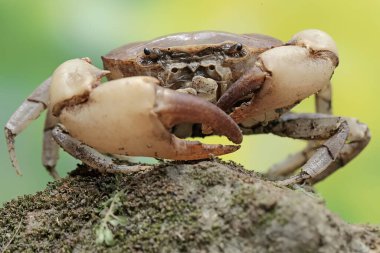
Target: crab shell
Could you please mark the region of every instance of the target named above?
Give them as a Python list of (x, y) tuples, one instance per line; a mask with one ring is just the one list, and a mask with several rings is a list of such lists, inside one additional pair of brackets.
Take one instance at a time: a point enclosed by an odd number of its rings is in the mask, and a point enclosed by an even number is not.
[(166, 53), (186, 53), (187, 55), (177, 60), (187, 62), (197, 57), (197, 53), (211, 49), (218, 49), (223, 45), (240, 43), (244, 46), (242, 50), (243, 54), (242, 57), (229, 57), (223, 60), (222, 66), (230, 69), (231, 76), (229, 80), (230, 84), (234, 82), (253, 65), (259, 54), (266, 50), (284, 44), (279, 40), (266, 35), (252, 34), (240, 35), (222, 32), (202, 31), (201, 32), (185, 33), (180, 33), (158, 38), (152, 41), (128, 44), (114, 50), (102, 57), (104, 68), (112, 72), (107, 76), (110, 79), (120, 79), (118, 78), (140, 75), (146, 75), (158, 78), (161, 86), (166, 87), (170, 85), (165, 81), (171, 72), (159, 63), (147, 64), (144, 60), (146, 56), (143, 49), (147, 48), (158, 49)]
[[(218, 81), (227, 81), (227, 91), (242, 75), (250, 75), (250, 71), (256, 67), (267, 75), (261, 89), (254, 94), (250, 94), (250, 100), (239, 98), (241, 102), (228, 105), (228, 108), (222, 108), (227, 112), (232, 112), (231, 117), (238, 123), (245, 125), (252, 125), (266, 122), (278, 118), (282, 113), (287, 111), (302, 100), (316, 93), (328, 85), (334, 70), (338, 63), (338, 55), (335, 43), (329, 35), (319, 30), (305, 30), (295, 35), (288, 43), (284, 43), (272, 37), (258, 34), (246, 34), (240, 35), (221, 32), (212, 32), (208, 31), (176, 34), (159, 38), (152, 41), (128, 44), (112, 51), (108, 54), (102, 57), (104, 68), (111, 71), (107, 78), (114, 79), (137, 75), (146, 75), (158, 78), (162, 87), (179, 88), (167, 80), (175, 80), (172, 76), (171, 70), (173, 62), (187, 64), (184, 68), (194, 68), (192, 62), (197, 62), (197, 66), (207, 68), (208, 61), (202, 59), (204, 51), (216, 52), (227, 45), (240, 43), (243, 47), (239, 56), (234, 55), (222, 58), (218, 56), (210, 59), (219, 63)], [(147, 62), (144, 52), (145, 48), (157, 49), (165, 55), (184, 54), (182, 58), (167, 60), (163, 57), (155, 62)], [(189, 82), (196, 74), (196, 70), (192, 69), (193, 75), (185, 76)], [(225, 90), (218, 94), (217, 101), (222, 96)], [(207, 76), (206, 70), (201, 73)]]

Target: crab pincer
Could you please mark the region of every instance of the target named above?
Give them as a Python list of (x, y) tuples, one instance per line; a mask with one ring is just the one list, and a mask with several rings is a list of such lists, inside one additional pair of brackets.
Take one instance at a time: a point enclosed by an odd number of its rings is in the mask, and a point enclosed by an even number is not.
[[(215, 133), (227, 136), (233, 143), (240, 143), (242, 139), (241, 130), (233, 120), (219, 108), (206, 100), (190, 95), (181, 93), (161, 87), (158, 80), (152, 77), (141, 76), (118, 79), (99, 85), (99, 73), (106, 73), (83, 60), (77, 59), (66, 62), (59, 67), (54, 74), (51, 89), (51, 106), (59, 105), (60, 111), (56, 114), (67, 133), (72, 137), (104, 154), (116, 154), (132, 156), (142, 156), (181, 160), (190, 160), (201, 159), (226, 154), (237, 150), (240, 146), (234, 145), (204, 144), (197, 141), (188, 141), (178, 138), (169, 131), (173, 126), (183, 123), (196, 123), (205, 124), (211, 127)], [(85, 72), (87, 76), (72, 78), (72, 75), (80, 75)], [(93, 80), (93, 83), (87, 81), (82, 83), (76, 80)], [(62, 94), (70, 94), (69, 97), (62, 96)], [(54, 78), (57, 73), (58, 78)], [(74, 79), (75, 83), (71, 83)]]
[[(157, 114), (158, 118), (167, 129), (171, 129), (175, 125), (183, 123), (197, 123), (204, 124), (212, 128), (215, 134), (223, 135), (227, 136), (229, 140), (235, 143), (241, 143), (242, 139), (241, 130), (231, 118), (215, 105), (203, 99), (190, 95), (181, 93), (171, 90), (156, 86), (156, 105), (153, 111)], [(205, 144), (195, 141), (187, 141), (178, 138), (171, 134), (171, 141), (173, 149), (174, 159), (179, 160), (188, 160), (208, 158), (211, 155), (221, 155), (235, 151), (240, 147), (233, 145), (223, 145)]]

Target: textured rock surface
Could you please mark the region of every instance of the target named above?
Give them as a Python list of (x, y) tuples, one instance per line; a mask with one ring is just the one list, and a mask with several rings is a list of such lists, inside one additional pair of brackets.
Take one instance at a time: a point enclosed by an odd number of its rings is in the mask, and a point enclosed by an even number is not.
[(60, 181), (49, 184), (46, 190), (33, 195), (24, 196), (9, 202), (0, 210), (0, 246), (8, 252), (196, 252), (369, 252), (380, 252), (380, 233), (378, 228), (348, 224), (327, 210), (319, 198), (304, 190), (293, 190), (277, 186), (233, 164), (225, 163), (216, 160), (185, 164), (174, 163), (158, 165), (154, 170), (126, 175), (101, 175), (86, 168), (80, 167), (68, 177)]

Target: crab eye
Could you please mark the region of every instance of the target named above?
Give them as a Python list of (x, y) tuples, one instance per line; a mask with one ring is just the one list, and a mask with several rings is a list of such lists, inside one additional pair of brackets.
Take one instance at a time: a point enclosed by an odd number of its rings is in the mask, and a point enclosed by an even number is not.
[(144, 48), (144, 50), (143, 50), (145, 55), (150, 55), (151, 54), (151, 50), (148, 48)]
[(237, 43), (235, 44), (226, 44), (226, 47), (225, 45), (224, 49), (227, 54), (231, 54), (235, 56), (239, 56), (236, 54), (240, 54), (241, 50), (242, 52), (243, 46), (241, 43)]

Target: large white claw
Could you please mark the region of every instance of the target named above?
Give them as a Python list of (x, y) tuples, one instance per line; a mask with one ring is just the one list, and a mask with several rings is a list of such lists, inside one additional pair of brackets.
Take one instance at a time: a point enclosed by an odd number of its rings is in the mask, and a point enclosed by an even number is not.
[[(218, 104), (223, 108), (231, 107), (231, 101), (234, 102), (237, 97), (232, 95), (239, 93), (236, 91), (256, 87), (255, 85), (259, 84), (261, 89), (254, 91), (255, 94), (249, 103), (245, 103), (238, 107), (231, 113), (231, 117), (238, 123), (244, 123), (255, 119), (262, 120), (260, 119), (270, 120), (270, 114), (278, 109), (290, 108), (306, 98), (317, 93), (330, 84), (330, 80), (335, 69), (339, 61), (335, 43), (329, 35), (319, 30), (306, 30), (297, 34), (285, 45), (272, 48), (260, 54), (256, 63), (256, 67), (266, 73), (265, 78), (262, 83), (248, 82), (246, 86), (242, 85), (234, 85), (219, 99)], [(260, 81), (260, 71), (252, 71), (252, 80)], [(231, 99), (227, 96), (231, 94)]]
[[(193, 141), (186, 141), (178, 138), (168, 131), (172, 126), (181, 123), (201, 123), (210, 126), (215, 133), (227, 136), (233, 143), (240, 143), (242, 139), (241, 131), (235, 122), (218, 107), (200, 98), (160, 87), (157, 79), (150, 77), (129, 77), (108, 82), (94, 88), (89, 92), (85, 92), (87, 97), (76, 104), (66, 101), (60, 112), (60, 121), (69, 133), (73, 137), (103, 153), (127, 155), (132, 156), (142, 156), (181, 160), (203, 159), (215, 155), (222, 155), (236, 150), (240, 147), (236, 145), (209, 145)], [(61, 84), (55, 84), (54, 87), (69, 83), (61, 80)], [(83, 64), (87, 64), (92, 68), (94, 67), (82, 60)]]

